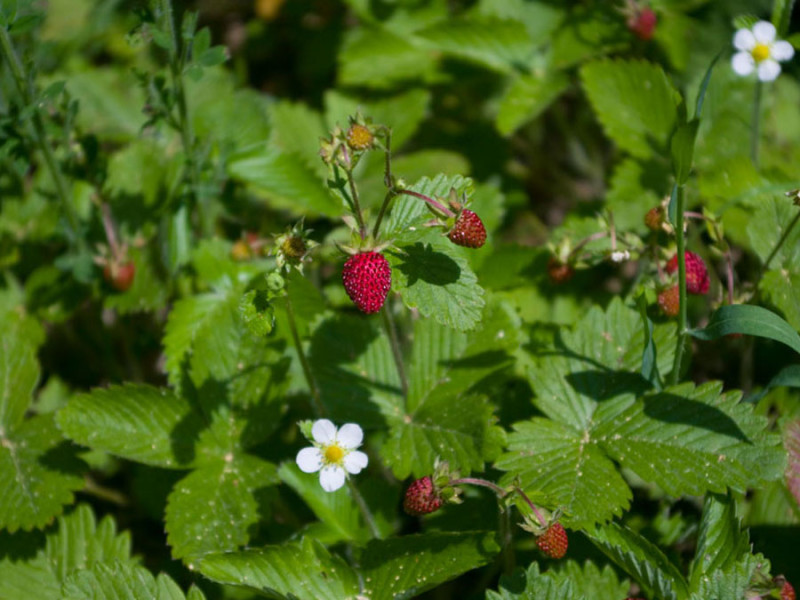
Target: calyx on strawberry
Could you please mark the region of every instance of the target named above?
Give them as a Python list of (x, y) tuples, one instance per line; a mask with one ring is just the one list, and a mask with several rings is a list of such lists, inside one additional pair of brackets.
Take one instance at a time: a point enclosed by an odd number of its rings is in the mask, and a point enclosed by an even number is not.
[[(702, 295), (707, 293), (709, 289), (709, 278), (706, 266), (702, 258), (696, 254), (690, 251), (685, 251), (686, 280), (687, 292), (691, 294)], [(676, 253), (668, 262), (666, 268), (667, 273), (675, 273), (678, 269), (678, 257)]]
[(474, 212), (468, 209), (461, 209), (456, 218), (455, 223), (448, 233), (448, 237), (454, 244), (470, 248), (478, 248), (484, 245), (487, 235), (485, 227), (479, 216)]
[(678, 285), (675, 285), (660, 292), (657, 299), (657, 302), (661, 310), (665, 316), (674, 317), (678, 315), (680, 294)]
[(376, 313), (382, 308), (391, 286), (391, 267), (383, 255), (373, 250), (355, 252), (345, 263), (342, 272), (342, 279), (344, 287), (349, 297), (362, 312), (369, 314)]

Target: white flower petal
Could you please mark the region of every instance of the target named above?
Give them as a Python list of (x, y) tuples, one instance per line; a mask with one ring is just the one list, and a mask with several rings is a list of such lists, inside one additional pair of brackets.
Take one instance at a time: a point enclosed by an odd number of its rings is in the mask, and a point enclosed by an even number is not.
[(320, 483), (323, 489), (327, 492), (331, 492), (335, 491), (343, 486), (345, 481), (345, 470), (338, 466), (333, 465), (331, 466), (327, 466), (320, 471)]
[(770, 44), (775, 40), (776, 34), (776, 29), (774, 25), (767, 21), (759, 21), (753, 26), (752, 31), (755, 38), (756, 42), (764, 44)]
[(781, 72), (781, 67), (777, 61), (771, 59), (767, 59), (758, 64), (758, 79), (764, 82), (767, 82), (775, 80)]
[(738, 75), (743, 76), (749, 75), (755, 68), (755, 61), (749, 52), (737, 52), (732, 58), (732, 68)]
[(328, 419), (319, 419), (312, 425), (312, 436), (317, 443), (325, 445), (329, 444), (335, 441), (337, 432), (336, 426)]
[(299, 451), (296, 458), (296, 463), (301, 470), (306, 473), (313, 473), (321, 469), (322, 467), (323, 456), (319, 449), (312, 447), (308, 447)]
[(734, 36), (733, 44), (736, 49), (742, 51), (749, 51), (753, 49), (756, 44), (756, 39), (751, 30), (747, 29), (739, 29)]
[(360, 451), (353, 451), (344, 456), (343, 462), (345, 469), (352, 474), (357, 474), (368, 465), (368, 456), (364, 453)]
[(790, 60), (794, 54), (794, 49), (791, 43), (782, 40), (774, 42), (771, 48), (771, 58), (781, 62)]
[(363, 431), (359, 425), (352, 423), (346, 423), (338, 430), (337, 439), (340, 446), (347, 449), (353, 449), (358, 447), (361, 445), (363, 438)]

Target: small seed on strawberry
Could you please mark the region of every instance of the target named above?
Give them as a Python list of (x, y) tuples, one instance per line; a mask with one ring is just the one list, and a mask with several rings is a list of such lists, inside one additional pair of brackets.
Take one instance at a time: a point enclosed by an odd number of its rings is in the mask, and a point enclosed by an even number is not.
[(478, 248), (484, 245), (487, 236), (485, 227), (479, 216), (471, 210), (463, 209), (458, 216), (454, 225), (448, 234), (448, 237), (454, 244), (471, 248)]
[(536, 543), (539, 549), (547, 556), (554, 559), (561, 559), (566, 553), (568, 545), (568, 539), (567, 534), (564, 528), (561, 524), (556, 522), (551, 525), (545, 532), (536, 539)]
[(443, 502), (430, 476), (426, 476), (412, 482), (407, 489), (404, 498), (403, 507), (406, 513), (413, 516), (418, 516), (434, 512), (440, 508)]
[(379, 253), (372, 251), (367, 251), (353, 255), (345, 262), (342, 273), (342, 279), (344, 287), (349, 297), (362, 312), (369, 314), (378, 312), (382, 308), (391, 286), (391, 268), (385, 257)]

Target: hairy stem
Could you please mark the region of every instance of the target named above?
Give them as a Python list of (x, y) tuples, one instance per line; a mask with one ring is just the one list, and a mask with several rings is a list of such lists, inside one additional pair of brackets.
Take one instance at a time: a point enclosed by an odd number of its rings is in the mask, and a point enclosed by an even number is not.
[[(36, 106), (32, 112), (31, 120), (33, 125), (35, 141), (44, 158), (46, 165), (55, 185), (57, 196), (74, 238), (80, 248), (86, 245), (79, 233), (80, 229), (78, 219), (71, 204), (69, 190), (46, 134), (43, 118), (39, 109)], [(10, 36), (6, 27), (0, 27), (0, 47), (8, 63), (16, 86), (24, 105), (32, 106), (35, 100), (32, 86), (16, 53)]]
[(400, 380), (404, 399), (408, 397), (408, 381), (403, 361), (402, 352), (393, 318), (385, 304), (381, 312), (382, 318), (385, 328), (389, 336), (392, 353)]
[(397, 190), (397, 194), (404, 194), (418, 198), (422, 200), (439, 211), (447, 217), (454, 217), (455, 213), (439, 202), (430, 197), (415, 191), (403, 189), (404, 190)]
[(684, 187), (679, 185), (676, 189), (676, 221), (675, 234), (676, 232), (679, 284), (679, 307), (677, 331), (678, 340), (670, 380), (673, 385), (678, 383), (686, 338), (687, 320), (686, 268), (685, 263), (685, 244), (683, 223), (684, 217)]
[(368, 527), (373, 538), (381, 539), (381, 535), (373, 516), (366, 502), (356, 486), (350, 478), (348, 478), (347, 483), (352, 496)]
[(465, 478), (460, 478), (451, 480), (448, 482), (450, 486), (466, 484), (484, 487), (490, 489), (500, 496), (501, 498), (507, 496), (509, 491), (490, 481), (478, 478), (473, 478), (467, 477)]
[(523, 498), (523, 499), (530, 508), (542, 526), (546, 525), (547, 521), (538, 508), (529, 498), (522, 489), (515, 485), (514, 491)]
[(303, 348), (296, 324), (290, 290), (287, 281), (286, 300), (286, 306), (287, 318), (292, 338), (303, 372), (305, 378), (311, 394), (313, 410), (317, 418), (324, 416), (326, 411), (322, 402), (318, 386), (314, 378)]

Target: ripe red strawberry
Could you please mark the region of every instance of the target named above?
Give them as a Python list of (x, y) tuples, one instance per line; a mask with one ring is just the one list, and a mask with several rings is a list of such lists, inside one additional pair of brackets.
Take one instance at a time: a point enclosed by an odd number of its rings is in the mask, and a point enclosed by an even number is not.
[(792, 585), (787, 581), (786, 581), (781, 589), (780, 594), (781, 600), (796, 600), (796, 596), (795, 591)]
[(536, 539), (536, 543), (539, 549), (547, 556), (554, 559), (561, 559), (566, 553), (568, 545), (568, 539), (566, 531), (561, 524), (556, 522), (551, 525), (545, 532)]
[(549, 259), (547, 266), (547, 273), (551, 283), (557, 285), (565, 283), (571, 279), (574, 274), (574, 270), (571, 265), (562, 262), (554, 256)]
[(113, 261), (106, 264), (103, 270), (104, 277), (111, 286), (118, 291), (123, 292), (127, 291), (131, 286), (134, 280), (136, 267), (134, 263), (130, 261), (119, 263)]
[(644, 218), (645, 225), (652, 231), (657, 232), (661, 229), (662, 224), (664, 221), (664, 210), (660, 205), (652, 208), (647, 212)]
[(679, 297), (680, 295), (678, 286), (676, 285), (662, 291), (659, 295), (657, 301), (659, 306), (664, 314), (669, 317), (674, 317), (678, 315), (679, 309)]
[(344, 287), (349, 297), (362, 312), (369, 314), (378, 312), (383, 305), (390, 289), (391, 283), (391, 269), (385, 256), (373, 251), (367, 251), (353, 255), (345, 262), (342, 273), (342, 279)]
[[(709, 288), (709, 278), (705, 263), (699, 255), (686, 250), (685, 254), (686, 272), (687, 292), (693, 294), (701, 295), (707, 293)], [(671, 258), (666, 267), (666, 271), (671, 274), (676, 272), (678, 268), (677, 254)]]
[(649, 7), (645, 7), (630, 16), (627, 22), (628, 29), (635, 35), (642, 40), (646, 41), (651, 39), (655, 30), (657, 22), (657, 17), (654, 11)]
[(403, 506), (406, 513), (413, 516), (417, 516), (434, 512), (442, 506), (443, 501), (436, 489), (430, 476), (426, 476), (413, 482), (407, 488), (404, 499)]
[(454, 225), (448, 234), (448, 237), (454, 244), (471, 248), (478, 248), (484, 245), (487, 236), (485, 228), (479, 216), (471, 210), (463, 209), (460, 213)]

